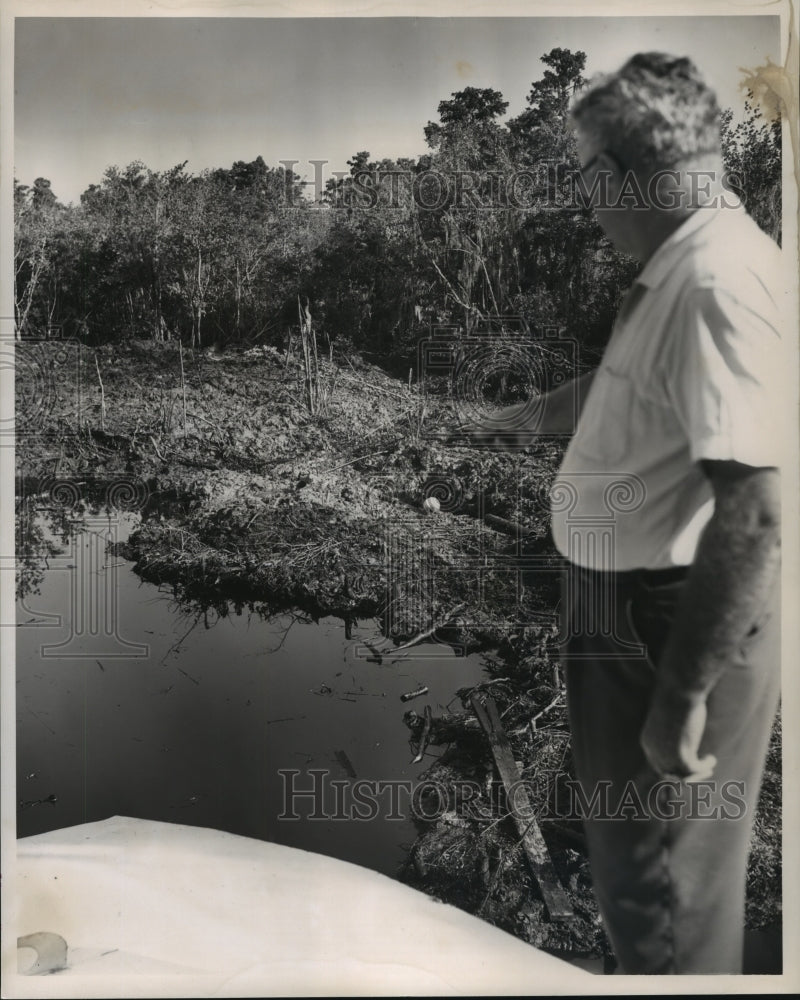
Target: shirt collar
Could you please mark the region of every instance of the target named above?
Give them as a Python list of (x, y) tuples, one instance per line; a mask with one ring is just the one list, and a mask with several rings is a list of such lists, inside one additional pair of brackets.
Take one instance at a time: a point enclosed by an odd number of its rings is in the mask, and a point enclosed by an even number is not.
[(685, 241), (719, 218), (722, 212), (743, 211), (740, 200), (731, 192), (726, 191), (721, 195), (722, 203), (713, 207), (698, 208), (659, 246), (645, 265), (642, 271), (635, 281), (649, 288), (658, 287), (686, 252)]

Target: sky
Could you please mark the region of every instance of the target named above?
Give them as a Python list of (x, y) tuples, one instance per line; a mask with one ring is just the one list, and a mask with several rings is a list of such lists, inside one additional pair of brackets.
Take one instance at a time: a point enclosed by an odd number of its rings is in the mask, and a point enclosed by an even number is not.
[(509, 103), (508, 117), (521, 112), (532, 81), (542, 76), (541, 56), (557, 46), (587, 53), (586, 75), (615, 69), (636, 51), (658, 49), (692, 57), (716, 89), (721, 103), (740, 114), (744, 97), (739, 88), (743, 70), (781, 61), (778, 17), (752, 16), (449, 18), (17, 18), (15, 24), (15, 175), (23, 184), (47, 176), (61, 202), (76, 201), (89, 184), (99, 182), (106, 167), (139, 160), (157, 171), (187, 160), (190, 172), (262, 156), (271, 167), (286, 159), (299, 160), (295, 172), (312, 180), (314, 159), (328, 161), (325, 171), (346, 169), (346, 160), (359, 150), (368, 150), (373, 158), (415, 156), (425, 152), (423, 125), (437, 118), (437, 104), (467, 86), (498, 89)]

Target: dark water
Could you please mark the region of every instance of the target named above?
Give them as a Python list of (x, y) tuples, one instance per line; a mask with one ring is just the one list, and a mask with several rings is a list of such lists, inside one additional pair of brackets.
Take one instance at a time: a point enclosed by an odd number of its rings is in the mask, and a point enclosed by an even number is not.
[[(87, 520), (50, 561), (39, 591), (19, 601), (17, 634), (18, 836), (25, 836), (118, 814), (209, 827), (324, 853), (393, 875), (415, 837), (410, 790), (441, 750), (434, 748), (416, 765), (402, 717), (407, 709), (442, 711), (458, 688), (479, 681), (483, 674), (480, 656), (458, 658), (446, 645), (425, 645), (399, 661), (368, 662), (363, 640), (380, 640), (376, 622), (359, 622), (348, 641), (340, 619), (311, 623), (296, 614), (267, 619), (255, 613), (219, 615), (178, 606), (170, 593), (140, 581), (126, 561), (106, 552), (106, 542), (123, 539), (134, 520), (116, 525), (101, 515)], [(286, 790), (310, 790), (315, 784), (324, 798), (315, 802), (309, 795), (288, 803)], [(427, 684), (429, 693), (406, 704), (399, 696)], [(387, 788), (364, 783), (399, 781), (394, 806)], [(359, 780), (361, 805), (350, 799)]]

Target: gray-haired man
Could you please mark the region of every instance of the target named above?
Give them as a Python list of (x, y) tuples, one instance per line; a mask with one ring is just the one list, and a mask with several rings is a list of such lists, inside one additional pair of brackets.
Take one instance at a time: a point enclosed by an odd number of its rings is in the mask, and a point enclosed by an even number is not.
[[(596, 894), (622, 973), (730, 973), (741, 972), (747, 852), (768, 741), (779, 693), (778, 581), (780, 436), (773, 421), (780, 364), (779, 301), (771, 285), (780, 271), (778, 249), (722, 185), (718, 103), (689, 60), (646, 52), (581, 93), (573, 109), (584, 194), (593, 199), (598, 220), (615, 245), (644, 264), (621, 309), (598, 371), (548, 395), (543, 422), (517, 428), (518, 444), (534, 434), (562, 429), (577, 397), (581, 415), (556, 481), (552, 519), (555, 543), (567, 561), (563, 606), (565, 667), (570, 725)], [(483, 443), (510, 443), (507, 419), (496, 439), (491, 424), (472, 431)]]

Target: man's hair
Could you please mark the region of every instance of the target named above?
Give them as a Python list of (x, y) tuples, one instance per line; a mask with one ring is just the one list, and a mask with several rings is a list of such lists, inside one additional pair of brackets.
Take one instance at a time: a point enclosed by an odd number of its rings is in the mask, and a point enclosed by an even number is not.
[(635, 54), (615, 73), (595, 78), (577, 98), (571, 111), (572, 121), (615, 157), (623, 166), (648, 177), (659, 170), (675, 168), (679, 164), (705, 154), (720, 154), (720, 111), (715, 92), (708, 86), (691, 60), (658, 52)]

